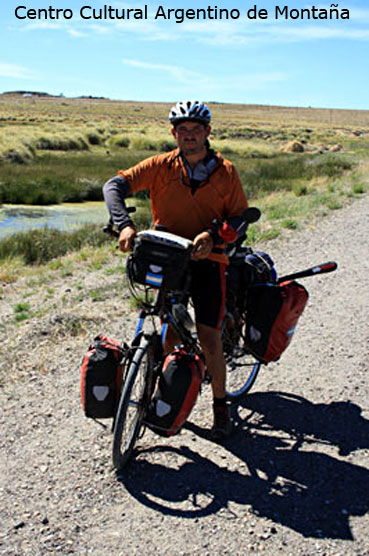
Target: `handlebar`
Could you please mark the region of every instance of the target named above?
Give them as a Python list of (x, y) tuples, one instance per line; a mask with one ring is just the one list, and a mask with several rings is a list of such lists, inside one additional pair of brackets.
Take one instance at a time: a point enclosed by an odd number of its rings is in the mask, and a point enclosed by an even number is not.
[[(237, 235), (238, 234), (247, 230), (248, 224), (257, 222), (260, 218), (261, 214), (260, 210), (256, 207), (249, 207), (245, 209), (241, 215), (242, 222), (236, 231)], [(108, 234), (114, 237), (119, 237), (119, 233), (114, 227), (112, 220), (110, 219), (107, 225), (103, 226), (103, 232)], [(218, 232), (223, 224), (224, 223), (218, 220), (213, 220), (212, 225), (215, 232)], [(136, 207), (127, 207), (127, 213), (133, 213), (136, 211)]]
[(244, 221), (244, 222), (248, 224), (257, 222), (260, 219), (261, 215), (261, 211), (256, 207), (247, 207), (249, 208), (245, 209), (241, 216)]
[(314, 276), (319, 274), (323, 274), (335, 271), (339, 265), (334, 261), (329, 261), (304, 270), (283, 276), (278, 279), (276, 283), (280, 284), (286, 281), (291, 280), (302, 278), (310, 276)]

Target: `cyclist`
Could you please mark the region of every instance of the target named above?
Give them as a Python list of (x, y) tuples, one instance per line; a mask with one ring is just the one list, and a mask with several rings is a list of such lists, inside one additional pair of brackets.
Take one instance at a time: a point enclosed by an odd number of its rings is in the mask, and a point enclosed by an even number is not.
[[(226, 367), (223, 354), (220, 329), (225, 309), (225, 274), (227, 258), (224, 252), (225, 243), (237, 240), (236, 230), (241, 221), (240, 216), (248, 205), (239, 177), (232, 163), (210, 148), (209, 140), (211, 115), (208, 106), (201, 102), (190, 100), (176, 103), (169, 112), (169, 119), (172, 126), (171, 132), (179, 148), (168, 153), (152, 156), (132, 167), (121, 171), (104, 185), (103, 192), (112, 220), (120, 232), (119, 247), (124, 253), (130, 250), (137, 231), (126, 209), (125, 198), (141, 190), (149, 190), (154, 227), (185, 237), (193, 241), (194, 247), (191, 264), (191, 279), (190, 293), (194, 306), (198, 337), (205, 355), (207, 367), (212, 380), (214, 422), (211, 431), (212, 438), (220, 440), (232, 432), (233, 425), (226, 399)], [(215, 232), (212, 225), (214, 218), (224, 222), (220, 232)]]

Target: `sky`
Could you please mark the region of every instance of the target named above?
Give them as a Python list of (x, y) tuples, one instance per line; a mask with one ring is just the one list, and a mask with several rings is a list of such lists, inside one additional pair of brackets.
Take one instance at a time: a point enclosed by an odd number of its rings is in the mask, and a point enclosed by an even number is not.
[[(188, 98), (218, 102), (330, 108), (369, 109), (369, 0), (343, 0), (337, 5), (341, 14), (349, 14), (349, 19), (301, 19), (301, 9), (312, 12), (312, 7), (330, 12), (331, 3), (309, 3), (299, 0), (282, 1), (260, 0), (255, 9), (266, 11), (267, 19), (251, 19), (254, 0), (219, 0), (215, 2), (168, 0), (164, 3), (139, 0), (105, 3), (120, 15), (130, 9), (130, 20), (81, 18), (81, 7), (88, 6), (82, 13), (85, 17), (98, 16), (104, 5), (104, 1), (72, 0), (2, 0), (0, 7), (0, 92), (19, 90), (40, 91), (69, 97), (89, 95), (125, 100), (174, 102)], [(186, 19), (179, 24), (181, 12), (173, 10), (206, 9), (210, 6), (213, 19)], [(34, 18), (38, 10), (54, 9), (46, 17)], [(143, 12), (147, 5), (147, 19), (133, 19), (131, 15)], [(235, 17), (225, 19), (226, 10)], [(297, 19), (285, 18), (286, 11)], [(276, 5), (282, 13), (276, 19)], [(214, 18), (216, 6), (219, 18)], [(56, 20), (56, 9), (61, 10)], [(221, 20), (220, 9), (224, 10)]]

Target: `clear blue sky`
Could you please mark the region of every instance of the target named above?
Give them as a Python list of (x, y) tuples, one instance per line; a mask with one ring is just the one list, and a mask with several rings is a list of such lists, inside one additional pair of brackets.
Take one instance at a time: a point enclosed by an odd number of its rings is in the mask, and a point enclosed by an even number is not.
[[(290, 9), (311, 8), (312, 4), (296, 0), (289, 3), (261, 0), (257, 7), (268, 11), (268, 20), (251, 20), (246, 17), (247, 10), (254, 6), (254, 0), (219, 0), (213, 3), (170, 0), (163, 4), (148, 1), (148, 20), (82, 20), (79, 9), (86, 5), (98, 9), (105, 5), (102, 1), (50, 0), (4, 0), (0, 7), (0, 92), (12, 90), (35, 90), (68, 96), (93, 95), (125, 100), (158, 101), (174, 101), (189, 97), (211, 101), (339, 108), (369, 109), (369, 0), (342, 0), (337, 7), (350, 11), (350, 20), (288, 20), (275, 18), (275, 6), (288, 5)], [(240, 11), (240, 18), (232, 20), (187, 20), (182, 23), (154, 18), (160, 4), (164, 10), (215, 7)], [(55, 20), (19, 19), (15, 18), (15, 8), (22, 5), (35, 10), (50, 7), (73, 10), (73, 18)], [(145, 3), (136, 0), (132, 3), (119, 2), (105, 3), (119, 10), (126, 8), (144, 9)], [(318, 8), (330, 8), (330, 3), (315, 3)], [(23, 16), (27, 10), (17, 12)]]

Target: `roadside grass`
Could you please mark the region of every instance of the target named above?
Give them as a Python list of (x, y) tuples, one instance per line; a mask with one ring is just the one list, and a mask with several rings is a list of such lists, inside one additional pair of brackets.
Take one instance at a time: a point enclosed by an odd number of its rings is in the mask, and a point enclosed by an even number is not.
[(22, 257), (14, 255), (0, 259), (0, 283), (7, 284), (15, 283), (21, 274), (24, 268), (24, 261)]
[[(125, 257), (117, 252), (113, 243), (98, 247), (84, 246), (80, 251), (69, 253), (45, 264), (34, 266), (21, 266), (18, 273), (18, 283), (11, 286), (4, 283), (0, 286), (0, 299), (4, 305), (7, 315), (5, 319), (1, 319), (0, 330), (5, 330), (15, 325), (19, 326), (24, 321), (43, 318), (48, 331), (55, 328), (55, 333), (74, 335), (85, 334), (83, 319), (93, 319), (98, 313), (94, 310), (91, 315), (88, 309), (84, 317), (78, 318), (75, 314), (77, 304), (99, 304), (112, 297), (122, 301), (127, 297), (125, 290), (126, 280), (123, 262)], [(98, 317), (105, 318), (106, 314)], [(108, 280), (103, 278), (109, 276)]]
[(252, 245), (262, 241), (273, 239), (279, 236), (284, 230), (292, 232), (297, 229), (327, 215), (330, 211), (339, 209), (348, 203), (352, 198), (359, 197), (369, 191), (369, 174), (363, 165), (360, 174), (355, 172), (355, 180), (350, 176), (340, 177), (333, 181), (327, 177), (312, 179), (302, 195), (294, 189), (290, 190), (276, 190), (262, 197), (256, 197), (251, 200), (251, 204), (260, 207), (262, 214), (261, 221), (249, 227), (248, 236), (248, 242)]
[(30, 312), (31, 308), (30, 303), (25, 303), (27, 302), (21, 303), (19, 302), (14, 305), (13, 308), (15, 316), (14, 319), (16, 322), (20, 322), (28, 319), (32, 316)]

